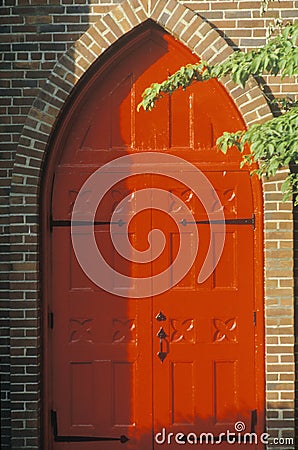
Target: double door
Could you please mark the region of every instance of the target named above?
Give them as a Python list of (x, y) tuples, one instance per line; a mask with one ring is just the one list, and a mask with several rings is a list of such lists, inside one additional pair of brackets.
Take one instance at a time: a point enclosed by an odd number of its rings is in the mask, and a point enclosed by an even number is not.
[[(219, 195), (214, 201), (214, 209), (223, 208), (226, 223), (223, 231), (221, 224), (215, 224), (211, 229), (201, 202), (188, 187), (171, 178), (153, 174), (137, 175), (116, 184), (103, 199), (92, 226), (99, 251), (114, 270), (126, 276), (122, 285), (115, 281), (114, 287), (109, 293), (90, 280), (78, 261), (74, 251), (68, 214), (73, 206), (73, 197), (89, 174), (79, 174), (74, 170), (62, 168), (57, 174), (56, 190), (60, 182), (73, 187), (66, 192), (61, 191), (60, 201), (54, 206), (52, 229), (52, 290), (50, 339), (51, 343), (52, 413), (52, 448), (73, 450), (118, 449), (152, 450), (164, 445), (174, 450), (180, 448), (182, 439), (194, 439), (204, 433), (212, 433), (216, 441), (221, 433), (235, 432), (235, 424), (242, 421), (248, 432), (254, 430), (256, 414), (255, 353), (254, 244), (253, 209), (249, 174), (245, 172), (216, 170), (205, 173)], [(209, 277), (202, 283), (198, 283), (198, 276), (212, 244), (215, 250), (217, 240), (222, 240), (224, 231), (224, 247), (220, 259)], [(174, 263), (182, 241), (188, 245), (181, 250), (186, 253), (195, 253), (194, 261), (185, 276), (175, 285)], [(128, 237), (132, 252), (147, 252), (150, 257), (137, 264), (130, 255), (122, 256), (115, 250), (113, 239), (121, 244)], [(154, 243), (147, 238), (153, 229), (161, 229), (164, 235), (164, 251), (154, 254)], [(150, 188), (162, 189), (166, 194), (168, 211), (162, 211), (155, 206), (156, 194), (150, 194)], [(156, 275), (167, 270), (168, 288), (154, 295), (154, 282)], [(138, 278), (152, 279), (152, 296), (138, 296)], [(149, 208), (143, 210), (138, 203), (138, 192), (145, 189), (148, 193)], [(73, 227), (73, 233), (83, 236), (90, 231), (90, 226), (80, 224)], [(181, 200), (193, 215), (194, 223), (190, 224), (185, 218), (185, 212), (177, 199)], [(116, 209), (118, 220), (111, 226), (111, 215)], [(125, 196), (129, 201), (120, 205)], [(111, 271), (111, 286), (114, 275)], [(129, 222), (127, 229), (122, 225)]]

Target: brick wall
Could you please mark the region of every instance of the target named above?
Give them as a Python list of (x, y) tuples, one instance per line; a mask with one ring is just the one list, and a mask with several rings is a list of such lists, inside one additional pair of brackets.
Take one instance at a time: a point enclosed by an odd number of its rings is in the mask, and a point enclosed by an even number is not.
[[(4, 0), (1, 10), (1, 97), (0, 101), (1, 165), (1, 248), (3, 255), (1, 262), (1, 338), (1, 388), (3, 433), (2, 448), (40, 448), (38, 429), (40, 425), (40, 323), (39, 312), (40, 300), (38, 263), (39, 259), (38, 196), (43, 158), (52, 125), (72, 87), (92, 62), (82, 55), (74, 66), (69, 48), (84, 35), (90, 24), (101, 23), (88, 34), (93, 46), (90, 50), (94, 58), (104, 47), (115, 40), (119, 30), (114, 24), (121, 19), (121, 15), (106, 15), (114, 10), (116, 2), (72, 0)], [(292, 275), (293, 237), (292, 202), (282, 203), (279, 190), (283, 173), (275, 179), (264, 182), (265, 226), (265, 273), (267, 368), (267, 390), (268, 426), (277, 433), (289, 437), (293, 427), (293, 279)], [(174, 34), (183, 37), (191, 47), (197, 17), (216, 29), (231, 47), (244, 50), (262, 45), (265, 41), (266, 26), (273, 16), (288, 20), (298, 17), (298, 1), (275, 2), (264, 18), (260, 18), (258, 1), (204, 1), (180, 1), (179, 3), (196, 12), (198, 16), (185, 12), (182, 20), (171, 26)], [(240, 88), (232, 87), (227, 80), (226, 85), (245, 114), (247, 123), (266, 118), (270, 112), (261, 104), (254, 103)], [(131, 0), (126, 8), (127, 20), (122, 20), (122, 33), (148, 16), (148, 1)], [(151, 0), (151, 7), (156, 9), (154, 18), (171, 31), (169, 24), (172, 15), (178, 11), (175, 1)], [(291, 78), (282, 81), (278, 78), (266, 78), (268, 89), (276, 95), (297, 95), (297, 87)], [(208, 58), (217, 58), (222, 48), (205, 48), (197, 35), (196, 51), (205, 51)], [(62, 83), (56, 62), (68, 51), (61, 66), (68, 66), (67, 78)], [(87, 38), (81, 45), (89, 47)], [(27, 118), (30, 113), (31, 124)], [(80, 55), (80, 46), (76, 52)]]
[(282, 202), (281, 186), (285, 174), (283, 170), (275, 176), (263, 183), (264, 191), (265, 249), (265, 292), (266, 357), (267, 387), (267, 424), (271, 431), (272, 436), (284, 438), (293, 436), (294, 402), (294, 356), (293, 352), (294, 336), (293, 291), (294, 282), (289, 275), (293, 270), (293, 219), (292, 206), (290, 202)]

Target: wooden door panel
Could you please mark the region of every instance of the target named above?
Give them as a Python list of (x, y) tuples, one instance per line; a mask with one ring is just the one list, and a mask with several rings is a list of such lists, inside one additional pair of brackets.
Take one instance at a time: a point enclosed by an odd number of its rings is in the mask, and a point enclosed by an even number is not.
[[(148, 428), (151, 424), (149, 405), (152, 396), (150, 378), (146, 368), (151, 364), (150, 333), (143, 325), (151, 312), (150, 305), (145, 299), (141, 304), (136, 300), (131, 300), (128, 305), (125, 299), (107, 294), (89, 281), (89, 285), (80, 286), (71, 284), (71, 266), (67, 264), (72, 251), (69, 228), (58, 228), (53, 230), (53, 255), (55, 263), (53, 267), (53, 312), (54, 316), (53, 345), (55, 349), (55, 365), (53, 369), (53, 384), (55, 388), (55, 399), (52, 407), (57, 413), (59, 435), (65, 436), (89, 436), (118, 437), (122, 434), (130, 438), (128, 448), (134, 448), (136, 435), (140, 435), (139, 427)], [(97, 448), (106, 449), (107, 443), (97, 443)], [(84, 443), (87, 449), (95, 447), (93, 443)], [(142, 402), (136, 402), (136, 397), (142, 397)], [(109, 442), (109, 449), (116, 445)], [(142, 392), (145, 382), (147, 391)]]
[[(208, 279), (200, 285), (196, 279), (210, 243), (210, 229), (208, 224), (198, 224), (199, 242), (198, 255), (189, 273), (171, 290), (153, 298), (153, 310), (157, 313), (160, 309), (167, 318), (164, 322), (154, 322), (155, 340), (153, 353), (154, 405), (155, 424), (157, 432), (164, 426), (168, 433), (211, 432), (217, 435), (233, 427), (237, 420), (243, 420), (249, 429), (251, 420), (251, 412), (255, 407), (256, 392), (252, 380), (254, 376), (254, 336), (255, 332), (254, 317), (253, 252), (254, 233), (252, 225), (226, 224), (225, 243), (220, 261)], [(153, 267), (153, 272), (159, 273), (157, 269), (173, 262), (179, 246), (179, 234), (173, 225), (173, 220), (161, 224), (170, 244), (163, 253), (164, 265), (159, 260), (158, 267)], [(168, 354), (162, 363), (157, 356), (160, 344), (157, 335), (161, 325), (167, 336), (162, 344)], [(248, 200), (244, 206), (240, 204), (240, 218), (251, 217), (252, 207)], [(241, 176), (237, 173), (237, 198), (244, 196), (245, 182), (241, 184)], [(220, 192), (221, 184), (217, 181), (222, 174), (208, 174)], [(170, 181), (170, 192), (179, 191), (179, 183)], [(157, 228), (160, 218), (158, 213), (153, 212), (153, 226)], [(164, 181), (159, 177), (154, 177), (154, 185), (159, 184), (165, 189)], [(233, 212), (235, 218), (239, 216), (234, 201)], [(178, 208), (175, 213), (178, 221), (182, 222)], [(223, 233), (221, 229), (216, 225), (214, 233)], [(171, 448), (179, 448), (179, 444), (172, 442)], [(182, 232), (188, 232), (185, 226)]]

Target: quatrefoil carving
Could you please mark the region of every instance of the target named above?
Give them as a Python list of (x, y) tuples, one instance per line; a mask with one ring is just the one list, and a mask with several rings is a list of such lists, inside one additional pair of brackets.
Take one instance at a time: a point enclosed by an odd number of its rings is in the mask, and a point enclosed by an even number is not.
[[(84, 206), (79, 209), (78, 205), (76, 208), (76, 212), (78, 212), (86, 214), (90, 213), (90, 208), (91, 194), (92, 194), (91, 190), (87, 190), (89, 191), (84, 191), (80, 193), (80, 197), (85, 200), (79, 204), (83, 205)], [(68, 213), (70, 214), (72, 213), (75, 202), (79, 193), (79, 191), (75, 190), (70, 190), (69, 193), (69, 209)]]
[(216, 331), (214, 337), (214, 342), (221, 342), (225, 340), (229, 341), (230, 342), (237, 342), (236, 332), (235, 332), (237, 325), (236, 320), (237, 319), (233, 318), (225, 321), (221, 319), (214, 319), (214, 325), (216, 329)]
[(93, 320), (91, 319), (71, 319), (70, 322), (70, 326), (71, 328), (69, 342), (73, 343), (80, 342), (87, 342), (92, 343), (93, 341), (92, 330), (92, 324)]
[(194, 212), (192, 206), (191, 206), (193, 198), (194, 198), (194, 194), (191, 189), (178, 190), (174, 189), (169, 192), (170, 197), (169, 212), (173, 213), (177, 213), (181, 212), (182, 208), (182, 207), (175, 198), (175, 196), (176, 196), (182, 200), (187, 205), (191, 212)]
[(114, 319), (113, 322), (113, 326), (114, 330), (112, 340), (115, 343), (122, 343), (135, 342), (136, 340), (136, 329), (135, 320), (133, 319), (124, 320), (118, 319)]
[(116, 208), (117, 206), (124, 198), (129, 197), (128, 201), (125, 206), (122, 206), (119, 210), (119, 207), (117, 213), (125, 213), (132, 212), (128, 209), (133, 207), (132, 206), (135, 195), (135, 192), (132, 190), (127, 190), (113, 189), (111, 192), (112, 201), (112, 205), (111, 209), (112, 213)]
[(234, 214), (236, 213), (236, 195), (235, 188), (229, 188), (218, 191), (219, 190), (216, 191), (220, 201), (219, 203), (217, 199), (214, 202), (212, 209), (213, 212), (219, 211), (219, 210), (223, 209)]
[(174, 342), (179, 342), (186, 341), (192, 343), (194, 342), (194, 320), (192, 319), (185, 319), (179, 320), (173, 319), (172, 318), (171, 323), (173, 330), (171, 334), (171, 341)]

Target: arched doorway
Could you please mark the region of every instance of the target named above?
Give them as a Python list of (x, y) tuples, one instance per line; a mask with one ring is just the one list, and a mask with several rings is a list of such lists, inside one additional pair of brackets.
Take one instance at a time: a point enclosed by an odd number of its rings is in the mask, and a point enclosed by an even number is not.
[[(261, 244), (258, 231), (262, 225), (259, 183), (244, 170), (239, 170), (239, 154), (235, 151), (224, 157), (214, 149), (216, 138), (224, 131), (238, 130), (244, 126), (240, 115), (230, 98), (217, 81), (195, 85), (186, 92), (178, 92), (162, 101), (152, 113), (136, 112), (136, 107), (143, 89), (154, 80), (163, 78), (181, 66), (196, 59), (190, 52), (161, 29), (151, 24), (146, 24), (111, 52), (99, 66), (93, 68), (73, 95), (72, 102), (62, 117), (53, 142), (53, 152), (56, 156), (54, 178), (47, 183), (52, 184), (51, 235), (48, 239), (51, 261), (48, 267), (48, 289), (50, 319), (48, 338), (48, 380), (52, 422), (49, 437), (52, 448), (82, 449), (119, 448), (119, 440), (124, 447), (145, 450), (158, 447), (165, 434), (172, 448), (179, 448), (179, 440), (189, 433), (211, 432), (216, 437), (228, 430), (233, 431), (236, 421), (242, 421), (249, 431), (262, 429), (263, 368), (259, 364), (258, 349), (262, 342), (262, 292), (258, 291), (257, 277), (261, 277)], [(180, 231), (164, 213), (150, 208), (132, 219), (129, 239), (140, 252), (148, 247), (147, 236), (152, 228), (163, 228), (167, 243), (163, 253), (152, 262), (133, 264), (122, 258), (114, 251), (110, 237), (111, 216), (124, 197), (128, 197), (131, 217), (137, 208), (136, 191), (147, 188), (157, 188), (167, 192), (169, 209), (176, 214), (183, 226), (191, 247), (193, 240), (176, 199), (181, 199), (193, 213), (200, 239), (199, 251), (192, 268), (179, 283), (163, 293), (139, 299), (133, 284), (115, 285), (117, 292), (108, 293), (90, 281), (76, 260), (71, 241), (70, 222), (75, 200), (85, 181), (96, 170), (119, 157), (157, 152), (182, 158), (201, 170), (215, 187), (214, 212), (223, 207), (226, 223), (224, 248), (219, 262), (212, 274), (202, 283), (197, 283), (197, 277), (208, 251), (211, 234), (204, 208), (185, 184), (149, 171), (123, 179), (110, 189), (96, 213), (94, 229), (98, 245), (111, 266), (129, 277), (152, 277), (170, 265), (178, 253)], [(121, 241), (123, 221), (116, 224)], [(84, 225), (79, 224), (78, 233), (85, 233)], [(91, 201), (85, 190), (85, 204)]]

